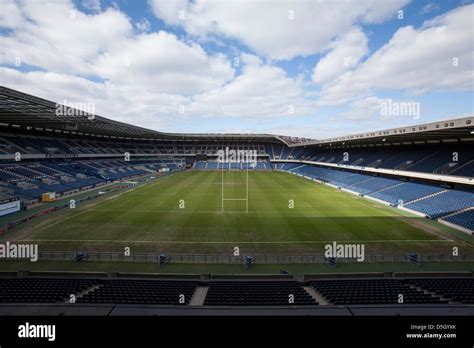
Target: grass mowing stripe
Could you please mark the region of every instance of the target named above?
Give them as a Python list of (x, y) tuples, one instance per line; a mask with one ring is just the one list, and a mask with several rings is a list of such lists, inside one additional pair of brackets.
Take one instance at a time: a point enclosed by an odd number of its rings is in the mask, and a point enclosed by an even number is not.
[[(309, 253), (317, 251), (315, 246), (332, 241), (369, 243), (384, 251), (391, 252), (395, 249), (402, 251), (447, 251), (445, 247), (457, 237), (446, 238), (423, 231), (424, 218), (407, 216), (390, 207), (379, 207), (371, 201), (363, 199), (354, 200), (352, 194), (339, 191), (331, 187), (285, 173), (253, 171), (249, 173), (249, 213), (245, 212), (245, 201), (227, 201), (225, 213), (221, 211), (221, 187), (222, 173), (218, 171), (185, 171), (166, 177), (166, 184), (159, 182), (164, 178), (124, 193), (120, 196), (104, 201), (48, 226), (44, 226), (28, 235), (23, 237), (59, 249), (64, 247), (85, 249), (94, 246), (94, 250), (110, 250), (112, 244), (125, 243), (139, 243), (145, 250), (156, 250), (156, 245), (164, 243), (168, 252), (211, 253), (228, 252), (228, 245), (240, 244), (252, 247), (252, 252), (267, 253), (281, 252), (291, 254)], [(236, 198), (245, 196), (247, 171), (225, 172), (227, 192)], [(179, 209), (178, 201), (182, 199), (185, 203), (185, 209)], [(399, 218), (411, 219), (419, 224), (411, 224)], [(294, 200), (294, 209), (289, 208), (289, 200)]]

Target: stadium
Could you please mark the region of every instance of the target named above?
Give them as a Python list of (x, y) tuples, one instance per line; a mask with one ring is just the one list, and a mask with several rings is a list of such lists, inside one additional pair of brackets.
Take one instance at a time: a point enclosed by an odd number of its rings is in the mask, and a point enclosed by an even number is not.
[[(351, 271), (358, 272), (414, 271), (455, 271), (468, 277), (433, 281), (433, 290), (447, 282), (465, 282), (467, 292), (449, 296), (414, 296), (410, 303), (472, 303), (471, 271), (473, 264), (474, 195), (472, 190), (474, 163), (472, 148), (474, 126), (472, 117), (322, 140), (258, 134), (165, 134), (120, 123), (95, 115), (57, 116), (55, 103), (3, 87), (1, 94), (2, 153), (2, 241), (20, 244), (38, 244), (37, 264), (29, 262), (32, 271), (81, 269), (93, 271), (109, 264), (136, 272), (153, 269), (159, 273), (189, 272), (250, 274), (257, 272), (279, 273), (284, 268), (285, 280), (296, 269), (297, 278), (312, 279), (313, 269), (323, 273)], [(203, 303), (246, 304), (245, 300), (224, 298), (224, 291), (213, 300), (204, 296)], [(295, 304), (316, 303), (304, 292)], [(400, 286), (399, 279), (369, 280), (375, 286), (381, 281)], [(252, 162), (237, 153), (256, 153)], [(379, 300), (383, 303), (397, 303), (397, 296)], [(19, 267), (18, 262), (8, 261), (7, 268)], [(68, 110), (65, 115), (77, 115), (79, 110)], [(353, 303), (364, 303), (363, 298), (353, 297)], [(249, 297), (249, 304), (265, 304)], [(12, 294), (4, 300), (21, 301)], [(169, 303), (180, 304), (177, 296)], [(190, 292), (185, 303), (193, 300)], [(339, 250), (338, 245), (352, 247)], [(415, 278), (414, 283), (427, 280)], [(366, 304), (375, 302), (369, 297)]]
[[(6, 0), (0, 15), (0, 333), (0, 344), (71, 343), (78, 344), (199, 343), (220, 344), (232, 336), (234, 344), (316, 343), (373, 344), (472, 344), (471, 322), (474, 312), (474, 133), (472, 31), (473, 4), (467, 1), (438, 2), (401, 0), (379, 1), (182, 1), (160, 0), (138, 1), (84, 0), (26, 1)], [(186, 327), (182, 335), (175, 335), (176, 325)]]

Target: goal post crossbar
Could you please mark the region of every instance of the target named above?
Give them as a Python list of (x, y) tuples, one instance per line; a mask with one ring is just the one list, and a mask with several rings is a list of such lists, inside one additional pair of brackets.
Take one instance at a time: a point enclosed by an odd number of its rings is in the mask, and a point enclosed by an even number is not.
[[(245, 198), (225, 198), (225, 181), (224, 176), (225, 178), (224, 172), (226, 171), (223, 166), (221, 166), (222, 170), (221, 169), (222, 175), (222, 186), (221, 190), (222, 194), (222, 202), (221, 209), (223, 213), (225, 211), (225, 207), (224, 202), (227, 201), (244, 201), (246, 202), (246, 206), (245, 211), (247, 214), (249, 211), (249, 175), (249, 163), (247, 163), (246, 170), (246, 193)], [(230, 172), (231, 171), (230, 166), (229, 167), (228, 171)]]

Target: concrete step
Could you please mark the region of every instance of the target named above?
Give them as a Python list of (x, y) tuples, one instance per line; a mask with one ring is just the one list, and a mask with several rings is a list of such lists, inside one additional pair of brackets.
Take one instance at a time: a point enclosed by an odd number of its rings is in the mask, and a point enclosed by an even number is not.
[(303, 286), (304, 290), (320, 305), (330, 305), (330, 303), (311, 286)]
[(195, 291), (189, 303), (190, 306), (202, 306), (206, 297), (209, 287), (210, 286), (198, 286)]

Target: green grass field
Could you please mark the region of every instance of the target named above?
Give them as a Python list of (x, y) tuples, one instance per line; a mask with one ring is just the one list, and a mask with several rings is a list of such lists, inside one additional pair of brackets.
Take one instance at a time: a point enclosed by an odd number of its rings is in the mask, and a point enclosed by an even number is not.
[[(131, 246), (133, 251), (165, 251), (173, 253), (192, 253), (199, 254), (214, 253), (231, 255), (234, 247), (239, 246), (241, 253), (324, 254), (324, 245), (333, 241), (357, 243), (365, 243), (365, 254), (398, 253), (417, 251), (423, 253), (449, 253), (454, 245), (464, 252), (473, 252), (473, 242), (471, 238), (439, 224), (351, 194), (286, 173), (278, 172), (212, 171), (187, 171), (166, 176), (127, 192), (56, 214), (47, 219), (8, 232), (0, 239), (14, 241), (35, 241), (44, 250), (87, 250), (122, 251), (125, 246)], [(294, 208), (289, 207), (289, 200), (294, 200)]]

